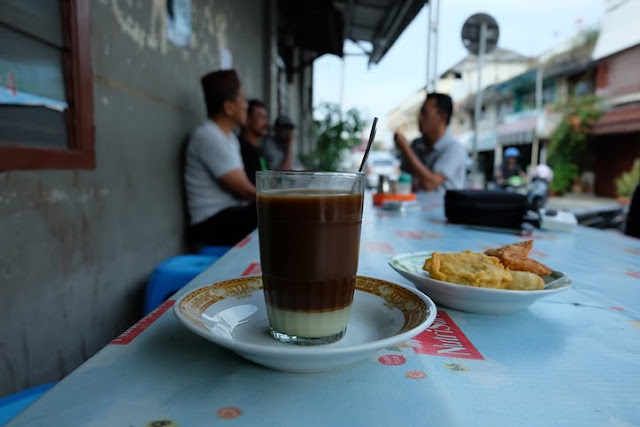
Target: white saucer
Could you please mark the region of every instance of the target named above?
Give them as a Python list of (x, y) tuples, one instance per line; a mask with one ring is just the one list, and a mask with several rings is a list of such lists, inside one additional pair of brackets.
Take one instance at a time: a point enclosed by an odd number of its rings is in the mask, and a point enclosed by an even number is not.
[(461, 311), (482, 314), (507, 314), (519, 311), (528, 307), (540, 298), (569, 289), (571, 285), (571, 280), (561, 272), (553, 271), (551, 275), (543, 277), (546, 287), (542, 290), (520, 291), (467, 286), (436, 280), (429, 277), (429, 273), (423, 270), (424, 261), (430, 256), (431, 251), (416, 252), (400, 254), (392, 257), (389, 261), (390, 266), (400, 274), (412, 282), (422, 291), (428, 295), (439, 304)]
[(345, 336), (337, 342), (328, 345), (302, 346), (278, 342), (270, 336), (261, 277), (249, 277), (234, 279), (199, 288), (180, 296), (174, 305), (174, 313), (183, 324), (201, 336), (233, 351), (244, 358), (273, 369), (291, 372), (317, 372), (331, 370), (365, 359), (380, 349), (408, 340), (423, 331), (432, 324), (436, 315), (436, 306), (427, 296), (411, 288), (382, 280), (358, 276), (350, 318)]

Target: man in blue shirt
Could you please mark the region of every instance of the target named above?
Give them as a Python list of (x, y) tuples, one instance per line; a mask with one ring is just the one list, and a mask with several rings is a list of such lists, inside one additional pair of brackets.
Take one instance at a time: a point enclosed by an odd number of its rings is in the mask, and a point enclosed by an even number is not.
[(452, 100), (448, 95), (437, 93), (429, 93), (419, 112), (418, 119), (419, 129), (422, 135), (410, 145), (403, 135), (396, 132), (394, 136), (395, 143), (403, 158), (401, 169), (414, 175), (414, 184), (419, 190), (430, 191), (441, 191), (464, 188), (466, 176), (467, 152), (463, 145), (453, 137), (447, 129), (453, 110)]

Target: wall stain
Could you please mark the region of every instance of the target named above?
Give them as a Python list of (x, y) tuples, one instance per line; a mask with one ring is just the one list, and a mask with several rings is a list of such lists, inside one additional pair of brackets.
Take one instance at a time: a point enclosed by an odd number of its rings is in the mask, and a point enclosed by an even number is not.
[(30, 355), (29, 346), (27, 342), (27, 334), (23, 332), (22, 337), (22, 344), (23, 358), (24, 364), (27, 368), (25, 374), (25, 380), (27, 387), (31, 386), (30, 370), (29, 367), (31, 366), (30, 359)]
[(145, 99), (166, 106), (184, 113), (193, 114), (197, 114), (194, 110), (189, 108), (185, 108), (181, 105), (173, 103), (155, 94), (144, 91), (127, 85), (121, 82), (99, 74), (94, 74), (94, 81), (106, 87), (120, 91), (126, 94), (134, 96), (138, 98)]
[(81, 187), (81, 175), (80, 171), (74, 169), (73, 174), (72, 187), (78, 189)]
[(10, 358), (6, 354), (4, 348), (4, 344), (0, 343), (0, 357), (4, 363), (4, 365), (9, 374), (9, 379), (11, 383), (12, 390), (17, 390), (18, 388), (15, 369), (12, 363)]
[[(169, 43), (167, 37), (167, 0), (152, 0), (148, 12), (145, 22), (135, 16), (140, 13), (132, 3), (126, 4), (117, 0), (110, 0), (110, 10), (120, 31), (132, 41), (141, 49), (147, 49), (165, 55), (174, 49), (184, 50), (189, 49), (198, 50), (198, 56), (201, 61), (211, 64), (211, 68), (223, 68), (230, 67), (232, 63), (227, 41), (228, 37), (227, 25), (228, 13), (219, 13), (214, 17), (212, 11), (215, 7), (212, 1), (202, 5), (202, 2), (193, 2), (191, 11), (192, 34), (187, 48), (179, 47)], [(210, 45), (211, 36), (215, 36), (217, 56)], [(102, 7), (109, 7), (109, 1), (100, 1)], [(188, 57), (188, 53), (182, 57)]]
[(159, 49), (162, 54), (166, 54), (167, 50), (167, 36), (166, 38), (167, 30), (166, 26), (167, 18), (167, 4), (166, 0), (152, 0), (150, 32), (147, 38), (147, 46), (148, 46), (155, 50)]
[(82, 260), (85, 265), (89, 265), (92, 261), (92, 256), (91, 243), (92, 239), (90, 239), (91, 231), (91, 226), (86, 214), (84, 212), (81, 214), (80, 233), (80, 243)]
[(64, 355), (62, 354), (62, 350), (58, 350), (57, 353), (58, 376), (59, 378), (63, 378), (66, 376), (67, 372), (66, 368), (65, 363)]
[(117, 0), (112, 0), (111, 4), (112, 6), (112, 11), (117, 23), (119, 26), (121, 31), (134, 41), (139, 47), (144, 47), (145, 45), (146, 32), (139, 23), (135, 22), (130, 15), (126, 16), (120, 7)]
[(86, 361), (89, 357), (89, 354), (87, 350), (86, 343), (84, 337), (82, 337), (81, 340), (80, 347), (81, 351), (82, 361)]
[[(91, 307), (99, 307), (100, 303), (102, 284), (103, 278), (102, 276), (103, 268), (101, 263), (99, 263), (95, 266), (94, 279), (91, 283), (92, 283), (92, 298)], [(100, 318), (99, 317), (99, 310), (93, 309), (91, 312), (91, 321), (92, 329), (96, 329), (99, 325)]]
[(58, 245), (57, 257), (54, 261), (61, 266), (63, 274), (70, 272), (78, 256), (86, 266), (93, 260), (94, 251), (91, 238), (91, 221), (87, 215), (85, 205), (89, 203), (98, 207), (98, 212), (103, 210), (99, 208), (110, 193), (106, 188), (98, 189), (94, 186), (82, 185), (78, 178), (74, 175), (73, 185), (74, 191), (66, 191), (55, 188), (46, 188), (42, 181), (38, 181), (32, 196), (31, 204), (35, 210), (41, 217), (50, 235)]

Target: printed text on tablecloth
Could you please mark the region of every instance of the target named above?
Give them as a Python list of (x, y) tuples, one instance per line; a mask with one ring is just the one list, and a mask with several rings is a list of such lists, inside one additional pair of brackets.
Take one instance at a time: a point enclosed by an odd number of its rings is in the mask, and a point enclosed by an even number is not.
[(257, 275), (261, 274), (261, 267), (260, 263), (256, 262), (253, 262), (249, 264), (249, 265), (243, 272), (241, 275), (243, 277), (251, 275)]
[(412, 339), (412, 346), (415, 353), (447, 357), (470, 359), (478, 359), (483, 360), (484, 358), (468, 339), (446, 312), (439, 310), (433, 323), (430, 327), (423, 332)]

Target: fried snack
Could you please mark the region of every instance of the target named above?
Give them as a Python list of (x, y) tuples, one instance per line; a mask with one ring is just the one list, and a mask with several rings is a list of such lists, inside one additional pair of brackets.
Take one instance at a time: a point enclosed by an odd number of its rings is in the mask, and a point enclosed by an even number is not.
[(511, 271), (513, 281), (507, 285), (506, 289), (515, 290), (540, 290), (544, 289), (544, 282), (542, 278), (536, 274), (527, 272), (519, 271)]
[(431, 257), (426, 260), (423, 269), (429, 272), (431, 278), (457, 284), (479, 287), (484, 287), (500, 289), (505, 289), (508, 284), (512, 282), (512, 278), (511, 274), (500, 262), (497, 258), (488, 256), (484, 254), (467, 251), (457, 253), (442, 253), (434, 252)]
[(512, 271), (521, 271), (528, 272), (543, 276), (551, 274), (551, 270), (546, 266), (527, 257), (532, 248), (533, 244), (532, 240), (526, 241), (504, 246), (496, 249), (490, 249), (484, 252), (487, 255), (498, 258), (505, 267)]

